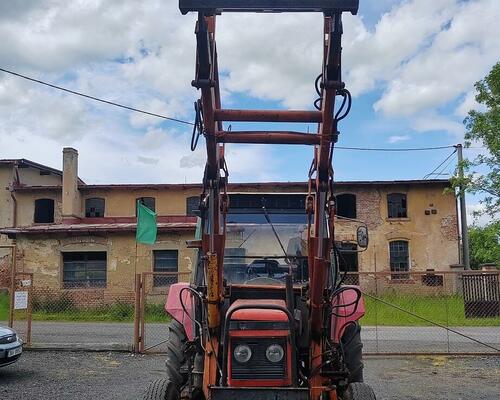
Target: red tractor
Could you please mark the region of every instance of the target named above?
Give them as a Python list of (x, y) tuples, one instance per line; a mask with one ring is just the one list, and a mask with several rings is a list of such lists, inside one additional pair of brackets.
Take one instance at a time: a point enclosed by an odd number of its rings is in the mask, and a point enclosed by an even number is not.
[[(332, 159), (334, 146), (339, 136), (338, 124), (350, 111), (351, 97), (341, 78), (341, 55), (342, 13), (357, 13), (359, 0), (179, 0), (181, 13), (198, 12), (195, 35), (197, 42), (196, 75), (192, 85), (201, 91), (201, 99), (195, 103), (196, 116), (191, 148), (196, 146), (200, 135), (205, 136), (207, 159), (199, 205), (199, 223), (195, 239), (189, 242), (190, 247), (198, 249), (198, 257), (190, 283), (179, 283), (171, 286), (165, 309), (173, 318), (168, 327), (166, 376), (150, 385), (145, 396), (147, 400), (203, 399), (219, 400), (240, 398), (266, 400), (373, 400), (375, 396), (371, 388), (363, 382), (362, 346), (358, 320), (364, 315), (364, 304), (359, 287), (344, 285), (345, 272), (339, 271), (342, 252), (334, 239), (335, 204)], [(216, 15), (227, 12), (321, 12), (324, 17), (324, 56), (322, 70), (316, 81), (317, 99), (315, 103), (316, 110), (246, 110), (224, 109), (221, 105), (215, 36)], [(302, 211), (297, 219), (276, 218), (273, 194), (262, 195), (261, 204), (252, 206), (260, 215), (240, 213), (235, 219), (229, 201), (234, 198), (228, 191), (228, 171), (224, 156), (225, 143), (284, 144), (311, 145), (315, 151), (309, 173), (309, 191), (298, 201)], [(224, 127), (224, 123), (233, 121), (255, 122), (318, 123), (318, 133), (288, 131), (236, 131)], [(356, 228), (354, 251), (361, 251), (369, 245), (366, 225), (357, 221), (351, 221)]]

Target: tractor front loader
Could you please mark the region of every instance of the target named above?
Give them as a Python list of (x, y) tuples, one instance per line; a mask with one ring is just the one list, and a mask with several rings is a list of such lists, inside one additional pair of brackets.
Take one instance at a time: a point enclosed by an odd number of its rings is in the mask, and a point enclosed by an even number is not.
[[(341, 52), (342, 16), (344, 12), (357, 13), (359, 0), (179, 0), (181, 13), (196, 12), (196, 73), (192, 85), (202, 93), (195, 105), (196, 116), (191, 148), (195, 148), (201, 134), (205, 137), (207, 158), (199, 204), (199, 223), (195, 239), (187, 245), (198, 250), (198, 257), (190, 282), (171, 285), (165, 309), (174, 318), (168, 326), (166, 376), (150, 385), (145, 396), (147, 400), (203, 399), (208, 400), (242, 399), (275, 400), (373, 400), (375, 396), (371, 388), (364, 383), (359, 320), (364, 315), (364, 304), (359, 287), (343, 285), (345, 274), (339, 270), (339, 260), (343, 256), (334, 239), (335, 205), (332, 159), (334, 147), (339, 135), (338, 124), (350, 111), (351, 97), (341, 77)], [(324, 15), (323, 64), (316, 82), (317, 97), (314, 110), (238, 110), (221, 108), (215, 34), (216, 16), (228, 12), (318, 12)], [(224, 156), (225, 145), (231, 143), (308, 145), (314, 148), (307, 193), (303, 199), (303, 222), (294, 224), (273, 221), (272, 206), (262, 197), (262, 223), (229, 220), (228, 168)], [(225, 122), (315, 123), (318, 127), (317, 133), (272, 130), (258, 131), (237, 131), (224, 126)], [(354, 220), (357, 225), (354, 246), (359, 252), (369, 246), (366, 224)]]

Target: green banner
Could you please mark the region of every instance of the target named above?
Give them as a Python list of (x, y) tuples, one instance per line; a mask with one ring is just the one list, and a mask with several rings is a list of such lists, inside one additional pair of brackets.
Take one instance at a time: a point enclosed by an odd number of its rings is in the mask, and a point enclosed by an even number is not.
[(156, 242), (157, 232), (157, 228), (156, 213), (151, 210), (143, 204), (139, 200), (137, 204), (137, 220), (136, 241), (140, 243), (152, 245)]

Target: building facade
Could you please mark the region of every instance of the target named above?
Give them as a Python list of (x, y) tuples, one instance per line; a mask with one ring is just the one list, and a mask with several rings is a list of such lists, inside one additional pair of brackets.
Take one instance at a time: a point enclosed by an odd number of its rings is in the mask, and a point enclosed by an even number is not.
[[(202, 186), (197, 184), (136, 184), (87, 185), (78, 178), (78, 155), (75, 149), (65, 148), (63, 152), (63, 171), (58, 171), (24, 160), (5, 160), (0, 163), (1, 204), (0, 231), (2, 243), (16, 243), (17, 271), (33, 273), (34, 285), (55, 296), (64, 295), (109, 302), (120, 300), (129, 301), (133, 298), (135, 274), (145, 272), (182, 272), (180, 279), (186, 280), (196, 261), (194, 250), (187, 247), (186, 241), (194, 238), (196, 226), (196, 211)], [(342, 268), (354, 272), (393, 272), (392, 284), (408, 284), (404, 273), (414, 271), (448, 271), (459, 262), (459, 244), (456, 201), (453, 193), (444, 191), (449, 186), (446, 180), (337, 182), (335, 187), (337, 212), (336, 239), (339, 247), (347, 250), (341, 260)], [(266, 183), (229, 184), (230, 204), (229, 223), (265, 224), (262, 213), (262, 200), (266, 203), (273, 221), (278, 224), (306, 224), (304, 206), (307, 184), (303, 182), (274, 182)], [(137, 244), (135, 240), (136, 204), (138, 199), (157, 213), (158, 235), (156, 243), (152, 246)], [(352, 220), (364, 221), (369, 228), (370, 242), (366, 251), (358, 252), (354, 244), (356, 223)], [(177, 278), (157, 277), (152, 283), (153, 287), (163, 288)], [(237, 237), (228, 235), (228, 247), (238, 248)]]

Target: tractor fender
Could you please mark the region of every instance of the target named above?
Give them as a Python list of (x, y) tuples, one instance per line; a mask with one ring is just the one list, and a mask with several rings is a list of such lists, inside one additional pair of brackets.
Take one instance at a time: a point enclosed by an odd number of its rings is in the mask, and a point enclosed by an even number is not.
[[(339, 343), (345, 330), (348, 325), (353, 323), (365, 315), (365, 306), (363, 297), (359, 297), (359, 301), (355, 301), (358, 299), (359, 287), (357, 286), (348, 286), (346, 285), (342, 287), (347, 290), (344, 290), (332, 299), (333, 313), (331, 317), (331, 338), (334, 343)], [(352, 287), (352, 291), (348, 289)]]
[[(166, 312), (168, 313), (183, 326), (188, 340), (192, 341), (194, 338), (193, 322), (194, 316), (193, 300), (192, 295), (187, 289), (182, 292), (182, 304), (180, 297), (182, 289), (190, 286), (190, 284), (186, 282), (171, 284), (166, 300), (165, 307)], [(185, 312), (182, 306), (183, 305), (188, 313)]]

